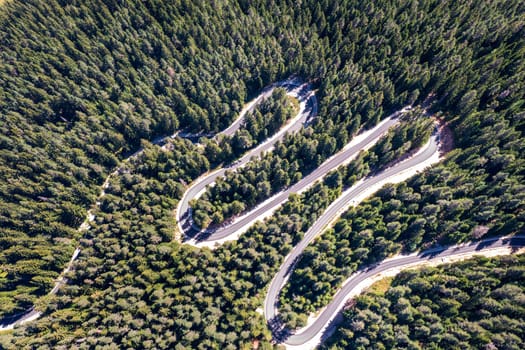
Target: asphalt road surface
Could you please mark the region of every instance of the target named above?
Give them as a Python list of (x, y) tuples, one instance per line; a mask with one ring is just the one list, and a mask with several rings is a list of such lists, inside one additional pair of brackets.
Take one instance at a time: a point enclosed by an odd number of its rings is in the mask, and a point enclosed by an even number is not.
[(305, 234), (302, 240), (297, 244), (286, 258), (279, 271), (271, 282), (266, 298), (265, 303), (264, 312), (266, 319), (270, 322), (275, 319), (277, 312), (277, 304), (279, 293), (290, 275), (297, 260), (304, 250), (315, 237), (321, 233), (324, 228), (338, 216), (340, 211), (368, 188), (386, 179), (412, 167), (432, 157), (438, 150), (438, 145), (434, 135), (431, 141), (424, 150), (415, 156), (397, 164), (374, 176), (368, 178), (354, 187), (349, 191), (332, 203), (310, 228)]
[[(6, 317), (0, 320), (0, 330), (6, 330), (14, 328), (15, 325), (24, 323), (35, 319), (39, 317), (41, 313), (35, 310), (33, 306), (25, 312), (16, 314), (9, 317)], [(61, 286), (67, 282), (65, 276), (70, 270), (74, 261), (75, 261), (78, 256), (80, 252), (80, 248), (76, 248), (68, 264), (65, 269), (57, 280), (53, 289), (49, 293), (49, 295), (53, 295), (57, 293)]]
[[(275, 87), (282, 87), (287, 90), (288, 94), (297, 98), (299, 102), (300, 109), (297, 116), (274, 135), (258, 146), (245, 154), (239, 159), (228, 166), (214, 171), (201, 177), (194, 181), (184, 194), (179, 203), (177, 210), (177, 215), (179, 230), (184, 234), (186, 238), (190, 238), (200, 235), (209, 233), (209, 231), (202, 231), (193, 224), (189, 202), (196, 197), (209, 185), (213, 184), (218, 177), (224, 176), (227, 171), (233, 171), (245, 165), (254, 157), (258, 157), (264, 152), (271, 150), (277, 141), (282, 140), (287, 133), (295, 132), (304, 127), (302, 126), (317, 114), (317, 101), (310, 84), (305, 84), (301, 83), (296, 80), (286, 80), (288, 81), (273, 85), (252, 101), (242, 111), (238, 119), (227, 129), (220, 134), (232, 135), (241, 125), (245, 114), (256, 106), (261, 101), (271, 95), (272, 92)], [(221, 230), (220, 230), (211, 236), (215, 239), (229, 235)], [(227, 232), (231, 232), (235, 229), (228, 228)]]
[[(244, 114), (253, 109), (254, 106), (265, 98), (271, 95), (272, 91), (277, 87), (282, 87), (288, 90), (292, 94), (300, 99), (304, 99), (304, 103), (300, 105), (303, 109), (304, 117), (315, 116), (317, 112), (317, 102), (310, 85), (301, 83), (299, 79), (295, 78), (291, 78), (284, 81), (276, 83), (264, 89), (262, 93), (255, 99), (247, 104), (242, 110), (240, 115), (232, 125), (222, 132), (222, 134), (231, 135), (241, 126)], [(12, 329), (15, 325), (24, 323), (38, 318), (41, 314), (32, 307), (24, 312), (0, 319), (0, 330)], [(100, 203), (100, 199), (105, 196), (105, 190), (109, 185), (110, 177), (119, 175), (123, 168), (123, 164), (128, 160), (138, 156), (144, 151), (142, 147), (129, 156), (107, 176), (102, 186), (100, 194), (95, 205), (98, 207)], [(78, 247), (74, 252), (70, 261), (57, 280), (54, 287), (49, 293), (51, 295), (56, 294), (59, 289), (66, 283), (65, 275), (72, 267), (80, 252)], [(179, 136), (193, 139), (207, 135), (180, 133), (176, 133), (172, 135), (162, 136), (152, 140), (153, 144), (164, 146), (169, 138)], [(95, 219), (90, 208), (86, 218), (79, 228), (79, 232), (85, 229), (89, 229), (89, 223)], [(286, 128), (290, 131), (297, 130), (302, 127), (303, 118), (299, 118), (297, 125), (292, 125)], [(268, 149), (261, 146), (261, 152)], [(245, 163), (250, 159), (247, 159), (243, 162)], [(257, 148), (252, 152), (256, 152)]]
[[(491, 249), (504, 247), (517, 248), (525, 247), (525, 236), (521, 236), (493, 238), (467, 244), (431, 249), (415, 255), (404, 256), (394, 259), (387, 260), (374, 266), (357, 271), (336, 294), (331, 302), (322, 312), (313, 324), (302, 332), (298, 334), (286, 334), (286, 331), (281, 331), (281, 337), (280, 341), (287, 345), (300, 346), (304, 344), (325, 330), (328, 325), (332, 328), (335, 327), (335, 318), (341, 311), (341, 306), (349, 293), (363, 281), (373, 277), (389, 269), (409, 267), (419, 263), (427, 261), (431, 259), (443, 259), (474, 252), (482, 252)], [(275, 296), (267, 297), (265, 304), (265, 315), (269, 321), (276, 316), (276, 300)]]
[[(321, 179), (328, 173), (357, 155), (361, 151), (374, 144), (394, 125), (398, 123), (397, 117), (411, 108), (406, 107), (401, 110), (392, 114), (381, 123), (370, 131), (367, 136), (352, 146), (345, 149), (327, 160), (312, 172), (295, 184), (283, 191), (275, 195), (268, 200), (237, 220), (231, 224), (217, 228), (201, 232), (192, 224), (191, 215), (191, 209), (188, 202), (192, 199), (208, 185), (212, 183), (220, 176), (224, 175), (226, 168), (221, 169), (214, 173), (197, 181), (185, 194), (180, 202), (180, 206), (178, 211), (179, 227), (188, 237), (193, 237), (197, 240), (209, 242), (217, 241), (236, 234), (240, 230), (248, 226), (266, 213), (271, 212), (276, 208), (284, 203), (292, 193), (298, 193), (310, 187), (317, 181)], [(249, 158), (244, 157), (237, 165), (245, 165)]]
[[(417, 165), (434, 156), (438, 149), (437, 136), (433, 136), (426, 148), (415, 156), (397, 164), (365, 180), (352, 188), (330, 205), (326, 210), (305, 234), (303, 238), (287, 257), (271, 283), (264, 303), (264, 314), (276, 341), (287, 345), (301, 346), (328, 329), (332, 329), (335, 325), (336, 316), (340, 314), (343, 303), (349, 294), (359, 283), (389, 269), (407, 267), (417, 263), (436, 258), (446, 258), (471, 252), (503, 247), (521, 248), (525, 246), (525, 236), (495, 238), (469, 244), (435, 249), (408, 256), (387, 260), (374, 266), (356, 272), (336, 294), (330, 303), (309, 327), (297, 334), (293, 334), (284, 328), (278, 317), (278, 299), (279, 293), (289, 277), (299, 257), (311, 241), (350, 203), (355, 203), (357, 197), (370, 187)], [(202, 237), (207, 241), (216, 241), (234, 234), (239, 230), (256, 221), (258, 217), (273, 210), (286, 201), (290, 194), (303, 191), (330, 172), (357, 155), (360, 151), (369, 147), (399, 121), (395, 118), (410, 108), (408, 107), (395, 113), (373, 129), (363, 138), (326, 161), (302, 180), (276, 195), (232, 224), (207, 232), (200, 232), (192, 223), (189, 202), (228, 170), (234, 170), (245, 165), (253, 158), (269, 150), (288, 133), (300, 130), (309, 119), (317, 114), (317, 100), (309, 84), (303, 84), (294, 78), (267, 87), (258, 97), (247, 104), (236, 121), (220, 134), (232, 135), (242, 126), (243, 116), (271, 94), (275, 87), (283, 87), (300, 101), (300, 114), (276, 134), (226, 168), (219, 169), (196, 180), (186, 192), (180, 202), (177, 211), (179, 227), (186, 236)], [(17, 324), (22, 324), (39, 317), (40, 313), (31, 308), (24, 313), (0, 320), (0, 330), (13, 328)], [(50, 293), (55, 294), (66, 281), (64, 276), (80, 252), (77, 248), (70, 262)], [(171, 135), (153, 141), (157, 144), (162, 144)], [(130, 157), (136, 156), (143, 150), (139, 150)], [(109, 176), (118, 173), (119, 168)]]

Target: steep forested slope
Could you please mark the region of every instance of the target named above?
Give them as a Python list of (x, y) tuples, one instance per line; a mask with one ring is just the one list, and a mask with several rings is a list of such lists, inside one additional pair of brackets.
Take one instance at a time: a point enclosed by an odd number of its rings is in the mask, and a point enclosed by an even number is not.
[(465, 262), (403, 273), (394, 278), (390, 287), (385, 290), (374, 288), (372, 292), (358, 297), (346, 311), (344, 322), (325, 348), (334, 349), (367, 349), (371, 347), (381, 349), (405, 348), (410, 349), (448, 349), (452, 348), (473, 349), (522, 349), (525, 345), (523, 324), (525, 320), (525, 255), (512, 257), (494, 258), (476, 258)]
[[(78, 237), (76, 229), (84, 219), (86, 211), (94, 202), (103, 179), (122, 157), (139, 147), (140, 139), (152, 139), (156, 136), (169, 134), (180, 128), (192, 131), (219, 131), (230, 123), (248, 96), (289, 71), (300, 73), (301, 69), (293, 66), (296, 55), (291, 52), (284, 58), (280, 42), (285, 41), (287, 50), (298, 50), (299, 44), (292, 34), (260, 36), (271, 29), (270, 25), (256, 14), (237, 17), (237, 6), (225, 6), (221, 16), (212, 17), (221, 5), (211, 7), (208, 3), (116, 2), (90, 1), (10, 2), (2, 9), (0, 39), (2, 44), (0, 70), (2, 85), (0, 102), (1, 154), (0, 228), (0, 258), (2, 314), (27, 308), (37, 295), (49, 290), (55, 277), (69, 259), (74, 247), (70, 240)], [(225, 28), (237, 28), (234, 33)]]
[[(112, 179), (92, 228), (81, 240), (76, 229), (94, 200), (106, 175), (125, 156), (139, 147), (141, 141), (178, 130), (217, 131), (229, 124), (245, 100), (267, 84), (294, 73), (317, 82), (320, 107), (318, 122), (283, 143), (277, 157), (294, 159), (302, 149), (314, 166), (344, 145), (361, 125), (372, 125), (393, 110), (410, 103), (419, 103), (431, 92), (436, 94), (436, 106), (455, 132), (456, 148), (444, 164), (402, 184), (386, 189), (368, 205), (351, 211), (329, 236), (329, 250), (317, 243), (313, 249), (334, 272), (316, 275), (324, 287), (332, 276), (344, 277), (336, 260), (352, 267), (401, 249), (411, 250), (436, 242), (458, 242), (485, 234), (515, 233), (524, 226), (523, 176), (525, 113), (524, 6), (521, 2), (480, 0), (464, 3), (441, 1), (286, 1), (29, 1), (3, 4), (0, 22), (0, 119), (0, 187), (0, 293), (4, 314), (24, 309), (49, 289), (76, 244), (70, 240), (79, 240), (83, 251), (67, 286), (59, 295), (37, 303), (47, 316), (5, 339), (5, 347), (82, 348), (101, 346), (180, 348), (248, 348), (256, 341), (267, 347), (270, 336), (262, 317), (255, 310), (262, 305), (263, 290), (294, 243), (341, 189), (341, 183), (318, 185), (303, 195), (292, 197), (276, 216), (213, 253), (173, 242), (175, 225), (172, 212), (187, 183), (207, 170), (210, 163), (202, 151), (187, 141), (175, 139), (167, 152), (145, 142), (145, 154), (127, 165), (123, 175)], [(329, 298), (330, 286), (297, 305), (296, 311), (308, 310), (318, 297)]]
[[(271, 96), (264, 100), (247, 114), (240, 130), (232, 137), (222, 137), (216, 142), (211, 141), (206, 144), (205, 154), (212, 163), (223, 161), (227, 162), (237, 158), (250, 148), (273, 135), (291, 118), (299, 112), (298, 101), (286, 95), (286, 90), (278, 88), (273, 91)], [(248, 182), (241, 179), (232, 180), (228, 178), (221, 178), (199, 198), (192, 205), (192, 214), (195, 224), (204, 229), (211, 224), (221, 224), (226, 220), (252, 206), (260, 198), (256, 198), (256, 192), (262, 192), (261, 197), (266, 198), (270, 192), (272, 187), (268, 181), (277, 181), (280, 179), (266, 176), (257, 181), (257, 189)], [(234, 171), (231, 175), (238, 173)]]

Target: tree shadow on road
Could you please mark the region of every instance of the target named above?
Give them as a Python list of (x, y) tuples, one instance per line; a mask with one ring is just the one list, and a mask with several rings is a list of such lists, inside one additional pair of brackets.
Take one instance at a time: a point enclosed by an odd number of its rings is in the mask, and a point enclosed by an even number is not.
[(267, 322), (269, 328), (270, 328), (273, 338), (273, 342), (278, 343), (282, 343), (284, 342), (293, 334), (291, 330), (287, 328), (285, 323), (284, 322), (279, 316), (275, 316)]

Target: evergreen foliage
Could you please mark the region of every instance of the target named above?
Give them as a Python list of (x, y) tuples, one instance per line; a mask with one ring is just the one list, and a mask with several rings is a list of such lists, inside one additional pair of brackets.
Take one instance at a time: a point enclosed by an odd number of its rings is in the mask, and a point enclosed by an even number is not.
[[(245, 116), (245, 119), (240, 128), (232, 137), (222, 136), (218, 141), (208, 140), (205, 144), (205, 154), (212, 164), (231, 160), (237, 158), (250, 148), (271, 136), (298, 112), (293, 106), (284, 89), (276, 88), (270, 97), (264, 100)], [(203, 197), (198, 199), (191, 203), (193, 211), (193, 217), (195, 224), (203, 228), (211, 224), (221, 224), (226, 219), (243, 211), (247, 205), (252, 206), (259, 200), (268, 196), (271, 186), (266, 173), (255, 180), (255, 174), (251, 174), (251, 182), (239, 182), (244, 179), (232, 179), (228, 176), (219, 180), (207, 190)], [(258, 184), (256, 188), (250, 184)]]
[(344, 312), (344, 320), (337, 332), (322, 349), (368, 349), (372, 347), (376, 349), (448, 349), (452, 348), (471, 349), (523, 349), (525, 334), (522, 326), (525, 321), (525, 310), (523, 306), (525, 295), (525, 286), (523, 282), (525, 278), (525, 255), (497, 258), (475, 258), (464, 262), (419, 270), (403, 272), (396, 277), (385, 293), (368, 293), (356, 298), (355, 303)]
[[(521, 1), (481, 0), (462, 2), (433, 0), (325, 1), (172, 1), (31, 0), (5, 2), (0, 9), (0, 290), (1, 316), (25, 310), (37, 300), (36, 307), (44, 312), (42, 318), (14, 331), (11, 337), (1, 339), (4, 348), (105, 348), (236, 349), (271, 346), (268, 328), (256, 309), (262, 305), (264, 290), (286, 255), (302, 234), (347, 184), (365, 174), (375, 158), (341, 172), (343, 180), (318, 184), (304, 194), (292, 196), (274, 217), (249, 229), (239, 240), (212, 251), (178, 244), (173, 211), (187, 184), (219, 162), (188, 141), (175, 138), (166, 150), (146, 142), (177, 131), (216, 132), (230, 124), (245, 102), (265, 86), (294, 74), (318, 83), (319, 117), (314, 124), (282, 142), (273, 153), (290, 165), (306, 156), (312, 168), (342, 147), (362, 127), (374, 126), (381, 118), (408, 104), (416, 105), (432, 93), (436, 95), (435, 111), (440, 111), (454, 132), (456, 147), (443, 163), (397, 186), (388, 186), (361, 206), (350, 211), (306, 251), (290, 281), (282, 309), (290, 308), (290, 323), (300, 324), (310, 311), (326, 303), (341, 280), (360, 265), (371, 263), (400, 250), (411, 251), (438, 243), (460, 242), (486, 235), (511, 234), (522, 230), (524, 221), (525, 101), (525, 8)], [(104, 179), (124, 158), (143, 145), (145, 153), (125, 165), (119, 175), (112, 177), (91, 229), (83, 237), (77, 230), (88, 209), (94, 205)], [(42, 298), (67, 262), (78, 242), (82, 252), (59, 295)], [(320, 288), (316, 295), (296, 290), (296, 280), (313, 275)], [(386, 152), (377, 165), (400, 156)], [(391, 138), (392, 150), (409, 147)]]

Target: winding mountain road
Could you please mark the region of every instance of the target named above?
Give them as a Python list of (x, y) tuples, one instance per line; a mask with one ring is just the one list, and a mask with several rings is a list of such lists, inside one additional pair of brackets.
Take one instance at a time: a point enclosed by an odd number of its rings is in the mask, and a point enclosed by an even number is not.
[[(232, 136), (237, 131), (242, 124), (244, 115), (265, 98), (269, 97), (276, 87), (282, 87), (288, 90), (293, 96), (297, 96), (300, 100), (304, 100), (300, 106), (302, 111), (297, 117), (293, 119), (293, 123), (286, 125), (276, 136), (282, 138), (286, 131), (292, 131), (300, 129), (308, 116), (315, 116), (317, 112), (317, 103), (310, 84), (301, 83), (299, 79), (294, 77), (271, 85), (263, 90), (261, 94), (251, 101), (247, 103), (240, 113), (238, 118), (225, 130), (221, 134)], [(78, 229), (81, 233), (90, 229), (90, 223), (95, 220), (94, 209), (98, 208), (112, 177), (120, 175), (127, 161), (137, 157), (145, 150), (141, 147), (121, 162), (106, 178), (103, 183), (97, 200), (93, 208), (88, 210), (86, 217)], [(42, 314), (32, 307), (24, 312), (0, 319), (0, 331), (13, 329), (16, 325), (20, 325), (36, 319)], [(80, 254), (80, 248), (77, 247), (73, 253), (71, 258), (68, 264), (55, 282), (54, 288), (47, 295), (54, 295), (67, 281), (65, 276), (71, 269), (73, 264)], [(153, 139), (152, 143), (166, 149), (166, 141), (177, 136), (193, 139), (204, 135), (198, 134), (190, 134), (178, 132), (172, 135), (162, 136)], [(269, 149), (277, 141), (272, 138), (264, 143), (242, 158), (243, 164), (249, 161), (250, 157), (255, 155), (256, 151), (261, 152)]]
[[(393, 126), (398, 123), (397, 117), (411, 109), (408, 105), (399, 111), (395, 112), (373, 128), (357, 136), (341, 151), (327, 160), (312, 172), (295, 184), (273, 196), (255, 208), (235, 220), (230, 224), (213, 229), (200, 232), (192, 223), (189, 201), (195, 198), (210, 184), (214, 182), (218, 177), (224, 175), (226, 168), (221, 169), (196, 181), (187, 191), (180, 202), (178, 211), (179, 229), (189, 237), (194, 237), (186, 242), (198, 247), (206, 246), (210, 247), (238, 237), (241, 233), (256, 221), (261, 220), (269, 216), (281, 205), (287, 200), (290, 194), (303, 192), (331, 171), (351, 161), (362, 151), (371, 147)], [(238, 163), (236, 167), (244, 165), (250, 158), (245, 156)]]
[[(272, 331), (275, 341), (291, 348), (306, 349), (315, 347), (334, 329), (346, 301), (361, 283), (393, 268), (402, 269), (413, 267), (425, 261), (459, 256), (474, 251), (482, 252), (499, 247), (525, 247), (525, 238), (520, 237), (510, 238), (497, 238), (470, 244), (432, 250), (408, 256), (402, 256), (386, 260), (374, 267), (358, 271), (346, 282), (330, 303), (309, 326), (294, 334), (285, 328), (278, 316), (278, 300), (279, 294), (292, 272), (295, 264), (307, 245), (339, 216), (341, 212), (345, 210), (351, 205), (356, 205), (385, 184), (403, 181), (432, 164), (440, 160), (439, 151), (439, 135), (432, 136), (425, 146), (413, 156), (359, 182), (344, 192), (337, 200), (332, 203), (305, 234), (303, 239), (291, 251), (270, 284), (264, 303), (264, 315)], [(406, 107), (387, 118), (374, 128), (358, 136), (340, 152), (329, 159), (307, 176), (294, 185), (270, 198), (265, 202), (228, 225), (211, 232), (202, 232), (189, 243), (198, 246), (209, 246), (238, 236), (241, 231), (263, 217), (270, 215), (274, 210), (285, 202), (291, 193), (298, 193), (306, 189), (329, 172), (352, 159), (361, 151), (374, 145), (387, 130), (398, 122), (396, 118), (411, 108)], [(188, 203), (227, 170), (221, 169), (217, 172), (198, 180), (187, 192), (184, 197), (186, 212), (179, 210), (181, 222), (186, 223), (185, 230), (192, 230)], [(237, 167), (245, 164), (250, 158), (243, 158), (240, 162), (236, 163)], [(199, 235), (206, 235), (200, 242)]]
[[(315, 347), (334, 329), (346, 301), (358, 290), (360, 284), (394, 268), (400, 270), (417, 266), (426, 261), (455, 257), (474, 252), (483, 252), (497, 248), (525, 248), (525, 236), (495, 238), (473, 243), (433, 249), (416, 254), (388, 259), (374, 266), (359, 270), (348, 279), (330, 302), (308, 326), (294, 334), (285, 328), (278, 316), (278, 298), (281, 290), (289, 278), (298, 259), (308, 245), (317, 236), (351, 205), (355, 205), (387, 183), (402, 181), (439, 160), (438, 135), (434, 135), (424, 147), (413, 156), (379, 173), (360, 181), (342, 193), (315, 222), (286, 258), (271, 282), (264, 303), (264, 315), (272, 331), (275, 341), (291, 348), (306, 349)], [(312, 117), (317, 114), (317, 101), (310, 84), (292, 78), (269, 86), (260, 95), (245, 106), (236, 121), (220, 134), (232, 136), (242, 125), (243, 117), (265, 98), (269, 97), (275, 87), (284, 87), (288, 94), (297, 97), (300, 103), (300, 112), (278, 132), (260, 145), (247, 153), (229, 167), (216, 170), (195, 180), (184, 194), (177, 208), (179, 230), (187, 237), (193, 237), (186, 242), (197, 246), (221, 243), (227, 240), (236, 238), (245, 229), (256, 221), (268, 216), (287, 200), (291, 193), (299, 193), (307, 189), (331, 171), (355, 158), (360, 152), (371, 147), (393, 126), (398, 122), (397, 117), (409, 110), (408, 106), (386, 118), (375, 127), (358, 135), (341, 151), (326, 161), (300, 181), (274, 196), (228, 225), (209, 231), (201, 231), (193, 225), (189, 201), (195, 198), (219, 177), (230, 171), (242, 167), (252, 159), (271, 149), (277, 141), (283, 139), (286, 133), (297, 131)], [(38, 318), (41, 314), (32, 307), (27, 312), (0, 320), (0, 330), (11, 329), (16, 325), (25, 323)], [(55, 294), (67, 282), (65, 275), (69, 271), (81, 250), (77, 248), (64, 271), (49, 294)], [(104, 196), (111, 177), (119, 175), (124, 166), (120, 165), (107, 178), (102, 187), (99, 199)], [(89, 209), (87, 217), (78, 230), (89, 230), (89, 224), (95, 217)], [(154, 140), (154, 144), (161, 144), (172, 135)], [(124, 161), (141, 154), (142, 148)]]
[(278, 273), (274, 276), (267, 293), (264, 305), (264, 315), (272, 329), (277, 340), (286, 339), (285, 344), (298, 345), (301, 341), (306, 342), (315, 336), (327, 323), (331, 315), (332, 308), (328, 308), (311, 327), (298, 335), (282, 338), (287, 332), (282, 327), (277, 317), (278, 313), (277, 307), (279, 294), (292, 272), (295, 264), (304, 250), (315, 237), (322, 233), (324, 228), (339, 217), (340, 213), (351, 205), (356, 205), (364, 198), (363, 194), (371, 194), (370, 189), (374, 190), (389, 182), (399, 182), (414, 174), (414, 170), (420, 165), (426, 166), (429, 160), (439, 161), (439, 153), (438, 136), (434, 135), (424, 147), (412, 157), (393, 166), (377, 174), (359, 182), (344, 192), (337, 200), (333, 202), (315, 222), (305, 234), (302, 240), (294, 247), (281, 266)]
[(233, 171), (242, 167), (248, 163), (253, 157), (258, 157), (264, 152), (271, 150), (277, 142), (283, 139), (287, 133), (295, 132), (301, 129), (305, 123), (306, 123), (317, 114), (317, 100), (310, 84), (306, 83), (302, 83), (296, 79), (291, 79), (272, 85), (264, 90), (258, 97), (247, 104), (242, 110), (238, 119), (229, 127), (219, 134), (232, 136), (242, 124), (245, 114), (250, 111), (259, 103), (264, 99), (270, 96), (273, 90), (277, 87), (281, 87), (285, 89), (288, 95), (295, 97), (299, 100), (299, 111), (296, 116), (285, 125), (275, 134), (266, 140), (254, 149), (249, 151), (236, 161), (228, 166), (204, 175), (194, 181), (186, 191), (180, 201), (176, 210), (179, 231), (187, 238), (189, 238), (188, 243), (196, 242), (195, 238), (209, 234), (207, 240), (214, 240), (226, 237), (239, 228), (239, 223), (227, 227), (225, 230), (219, 229), (212, 232), (209, 230), (200, 230), (193, 222), (189, 203), (192, 199), (196, 199), (207, 187), (215, 182), (217, 178), (224, 176), (227, 171)]
[[(374, 266), (359, 270), (350, 277), (336, 294), (330, 303), (319, 315), (311, 325), (295, 334), (290, 334), (282, 329), (278, 329), (279, 323), (275, 322), (273, 328), (276, 339), (290, 348), (310, 349), (314, 347), (332, 333), (338, 322), (337, 318), (341, 313), (349, 296), (361, 283), (391, 270), (396, 270), (393, 275), (402, 270), (416, 267), (426, 262), (434, 261), (436, 265), (448, 262), (447, 259), (464, 256), (472, 253), (479, 254), (500, 248), (510, 248), (515, 250), (525, 247), (525, 236), (491, 238), (477, 242), (437, 248), (410, 255), (400, 256), (386, 260)], [(266, 298), (265, 306), (266, 316), (270, 323), (275, 320), (276, 312), (275, 297)]]
[(313, 321), (310, 325), (294, 334), (287, 329), (278, 316), (278, 308), (279, 294), (291, 275), (295, 265), (304, 250), (313, 239), (323, 232), (325, 228), (338, 218), (341, 212), (345, 210), (351, 205), (356, 205), (385, 184), (403, 181), (414, 174), (414, 171), (420, 171), (439, 160), (439, 152), (438, 135), (434, 135), (424, 147), (412, 157), (360, 182), (347, 190), (335, 201), (330, 205), (305, 234), (303, 239), (294, 247), (283, 263), (271, 282), (264, 303), (264, 315), (272, 331), (276, 342), (284, 344), (289, 348), (306, 349), (314, 348), (333, 331), (346, 301), (359, 284), (388, 270), (396, 268), (402, 270), (432, 259), (441, 259), (459, 256), (471, 252), (482, 252), (496, 248), (505, 247), (521, 248), (525, 246), (525, 236), (494, 238), (478, 242), (448, 247), (438, 248), (407, 256), (401, 256), (383, 261), (374, 267), (358, 271), (350, 278), (336, 294), (333, 299)]

